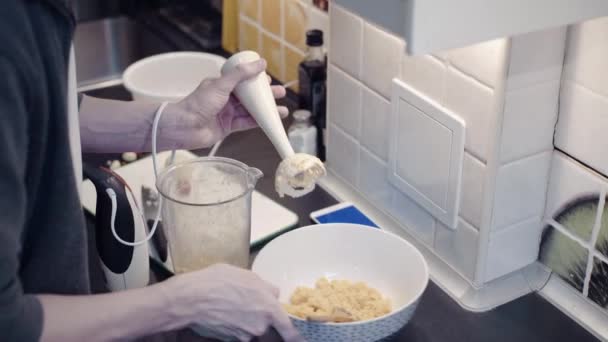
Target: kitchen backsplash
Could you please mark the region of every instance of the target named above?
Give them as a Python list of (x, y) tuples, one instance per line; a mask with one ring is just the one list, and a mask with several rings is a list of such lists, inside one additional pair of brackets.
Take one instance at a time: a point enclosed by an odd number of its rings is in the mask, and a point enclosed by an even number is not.
[(608, 188), (608, 134), (608, 67), (608, 45), (605, 38), (608, 33), (608, 18), (602, 18), (571, 26), (568, 30), (560, 94), (559, 113), (555, 134), (555, 145), (558, 150), (553, 153), (549, 186), (545, 211), (545, 228), (542, 241), (540, 260), (574, 288), (579, 293), (604, 309), (608, 309), (608, 209), (605, 205)]
[[(608, 87), (608, 45), (601, 39), (608, 34), (608, 19), (595, 20), (568, 28), (559, 28), (491, 41), (431, 55), (410, 57), (404, 54), (404, 41), (336, 5), (330, 7), (330, 40), (328, 74), (328, 166), (331, 172), (360, 193), (378, 208), (396, 219), (407, 231), (477, 288), (521, 269), (539, 258), (596, 303), (605, 307), (607, 300), (608, 217), (602, 216), (608, 183), (599, 173), (608, 174)], [(459, 217), (456, 229), (445, 226), (417, 203), (391, 184), (387, 175), (393, 78), (397, 78), (415, 90), (421, 99), (450, 111), (464, 120), (466, 127), (465, 152), (462, 169)], [(421, 154), (433, 154), (437, 147), (433, 144), (420, 144)], [(589, 225), (571, 230), (563, 222)], [(574, 184), (575, 174), (582, 180)]]
[(326, 7), (328, 1), (294, 0), (240, 0), (238, 8), (238, 50), (253, 50), (258, 52), (268, 61), (268, 72), (283, 83), (289, 83), (292, 89), (297, 90), (297, 77), (298, 66), (306, 53), (305, 34), (308, 29), (319, 29), (324, 31), (325, 46), (328, 46), (329, 32), (329, 18), (327, 12), (317, 6)]

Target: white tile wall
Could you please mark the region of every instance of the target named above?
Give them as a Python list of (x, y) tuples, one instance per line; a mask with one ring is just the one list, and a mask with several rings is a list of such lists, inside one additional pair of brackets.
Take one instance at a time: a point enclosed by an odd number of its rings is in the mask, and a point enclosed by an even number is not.
[(511, 38), (511, 42), (509, 70), (507, 85), (508, 89), (517, 89), (539, 83), (559, 80), (561, 77), (566, 36), (566, 27), (560, 27), (552, 29), (525, 34)]
[(392, 78), (399, 76), (401, 57), (404, 51), (404, 42), (393, 35), (370, 24), (366, 23), (364, 27), (363, 40), (362, 73), (362, 79), (365, 84), (386, 98), (390, 98), (392, 86)]
[(327, 163), (328, 167), (342, 177), (347, 182), (354, 186), (358, 185), (359, 159), (359, 146), (358, 142), (346, 134), (342, 130), (332, 123), (331, 122), (328, 126)]
[(494, 202), (492, 230), (508, 229), (506, 227), (531, 217), (536, 216), (540, 217), (543, 213), (548, 180), (549, 171), (551, 160), (551, 152), (545, 152), (513, 162), (504, 165), (499, 168), (497, 176)]
[[(563, 81), (560, 100), (560, 110), (556, 133), (555, 145), (602, 173), (608, 176), (608, 98), (590, 90), (582, 85), (569, 81)], [(608, 72), (604, 76), (608, 78)], [(603, 76), (598, 74), (598, 78)]]
[(414, 57), (403, 54), (401, 68), (400, 79), (407, 83), (418, 91), (426, 95), (434, 101), (440, 104), (444, 101), (445, 81), (447, 67), (445, 62), (433, 56), (416, 56)]
[(368, 199), (381, 208), (386, 208), (391, 205), (392, 193), (392, 186), (390, 185), (386, 176), (387, 172), (387, 164), (372, 153), (363, 147), (361, 147), (359, 153), (360, 165), (358, 179), (358, 188)]
[(564, 79), (576, 82), (595, 92), (604, 96), (608, 96), (608, 82), (606, 82), (608, 75), (608, 44), (605, 44), (608, 36), (608, 17), (587, 21), (571, 27), (568, 34), (568, 44), (564, 67)]
[(388, 209), (388, 213), (396, 219), (421, 241), (428, 246), (432, 248), (434, 239), (436, 221), (431, 214), (417, 204), (411, 199), (396, 189), (392, 188), (392, 194), (391, 203)]
[(538, 256), (542, 227), (541, 216), (530, 218), (501, 230), (492, 233), (487, 251), (487, 257), (485, 273), (485, 282), (490, 281), (526, 266), (536, 260)]
[(552, 218), (567, 203), (573, 199), (594, 194), (599, 194), (603, 185), (600, 177), (592, 172), (588, 169), (564, 154), (558, 151), (554, 151), (552, 157), (551, 169), (548, 189), (546, 205), (544, 213), (546, 218)]
[(466, 123), (466, 141), (465, 146), (468, 151), (484, 162), (487, 160), (487, 152), (491, 137), (489, 134), (491, 120), (495, 120), (497, 116), (494, 107), (494, 98), (493, 90), (472, 78), (464, 74), (457, 69), (449, 67), (447, 71), (446, 84), (446, 93), (445, 106), (457, 115), (464, 119)]
[(553, 139), (558, 110), (558, 101), (560, 84), (559, 79), (509, 91), (505, 94), (505, 99), (500, 158), (501, 162), (505, 163), (528, 156), (553, 149)]
[(502, 65), (506, 51), (507, 39), (497, 39), (457, 49), (451, 50), (447, 52), (447, 56), (451, 64), (472, 77), (490, 87), (495, 88), (498, 84), (504, 78)]
[(329, 121), (336, 124), (352, 137), (359, 140), (361, 123), (361, 88), (358, 81), (344, 72), (333, 66), (329, 66), (328, 71), (328, 84), (329, 88), (328, 99), (328, 115)]
[(479, 234), (477, 230), (466, 222), (460, 220), (456, 230), (451, 229), (438, 222), (435, 234), (434, 248), (439, 256), (447, 263), (449, 264), (462, 275), (471, 280), (474, 279), (478, 249)]
[[(491, 280), (525, 266), (536, 259), (552, 154), (552, 146), (565, 45), (565, 30), (561, 28), (491, 41), (463, 48), (440, 52), (431, 55), (411, 57), (403, 55), (405, 42), (333, 4), (330, 13), (329, 121), (328, 166), (382, 210), (386, 211), (462, 275), (471, 280), (475, 277), (479, 240), (479, 229), (491, 229), (485, 278)], [(393, 77), (398, 77), (420, 93), (461, 117), (466, 123), (466, 137), (459, 221), (456, 231), (445, 227), (413, 200), (388, 183), (386, 168), (391, 86)], [(499, 167), (493, 201), (483, 199), (485, 181), (490, 167)], [(486, 165), (490, 148), (500, 142), (500, 165)], [(493, 213), (492, 227), (482, 227), (482, 212), (491, 209)], [(503, 114), (501, 138), (490, 132), (495, 122)], [(504, 113), (496, 112), (503, 97), (501, 84), (506, 78), (508, 90), (504, 98)]]
[(362, 91), (361, 122), (361, 144), (381, 158), (386, 161), (388, 157), (388, 141), (389, 127), (390, 105), (389, 101), (367, 87), (363, 87)]
[(330, 46), (331, 42), (330, 28), (329, 17), (327, 13), (321, 10), (314, 6), (308, 6), (308, 29), (318, 29), (323, 31), (324, 45), (326, 47)]
[(481, 220), (483, 204), (483, 194), (486, 166), (486, 165), (468, 153), (465, 153), (463, 162), (462, 181), (462, 189), (459, 215), (477, 229), (481, 226)]
[(355, 77), (360, 78), (362, 49), (363, 21), (351, 13), (339, 6), (331, 4), (330, 9), (330, 39), (329, 60), (337, 65)]

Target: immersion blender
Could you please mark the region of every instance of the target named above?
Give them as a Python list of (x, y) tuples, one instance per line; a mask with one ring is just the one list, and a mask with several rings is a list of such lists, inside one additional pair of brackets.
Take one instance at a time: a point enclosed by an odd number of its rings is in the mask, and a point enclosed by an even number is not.
[[(253, 78), (242, 82), (236, 86), (234, 93), (241, 103), (249, 112), (268, 137), (280, 156), (283, 160), (294, 155), (295, 153), (289, 141), (282, 123), (272, 91), (268, 81), (268, 77), (265, 70)], [(232, 56), (226, 61), (221, 70), (222, 75), (228, 73), (240, 64), (253, 62), (260, 59), (259, 54), (253, 51), (242, 51)]]

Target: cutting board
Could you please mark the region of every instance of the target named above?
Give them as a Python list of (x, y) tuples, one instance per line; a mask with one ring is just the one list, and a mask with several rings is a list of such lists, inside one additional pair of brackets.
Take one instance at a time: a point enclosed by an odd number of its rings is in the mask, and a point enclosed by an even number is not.
[[(289, 229), (295, 227), (298, 222), (298, 216), (293, 212), (282, 206), (266, 196), (255, 190), (252, 195), (251, 241), (251, 245), (254, 246), (264, 242)], [(155, 180), (151, 157), (146, 157), (134, 162), (114, 170), (119, 175), (127, 182), (132, 190), (141, 208), (141, 189), (142, 185), (155, 189)], [(81, 201), (85, 209), (95, 216), (96, 200), (97, 196), (92, 182), (86, 180), (83, 184), (81, 197)], [(176, 161), (187, 159), (196, 158), (197, 156), (188, 151), (176, 151)], [(157, 155), (157, 159), (160, 165), (164, 165), (166, 159), (170, 156), (170, 152), (164, 152)]]

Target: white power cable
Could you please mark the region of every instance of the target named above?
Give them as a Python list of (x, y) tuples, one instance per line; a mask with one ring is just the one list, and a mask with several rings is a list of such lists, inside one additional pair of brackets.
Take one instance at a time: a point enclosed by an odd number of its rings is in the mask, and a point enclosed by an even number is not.
[(223, 141), (224, 140), (220, 140), (216, 143), (215, 143), (210, 152), (208, 155), (208, 157), (214, 157), (219, 149)]
[[(149, 232), (144, 239), (138, 241), (130, 242), (124, 240), (118, 236), (115, 227), (115, 222), (117, 206), (116, 194), (113, 189), (106, 189), (106, 192), (110, 198), (112, 204), (111, 221), (111, 230), (115, 239), (121, 243), (128, 246), (138, 246), (148, 242), (152, 237), (156, 230), (161, 217), (161, 211), (163, 202), (161, 196), (158, 197), (158, 208), (156, 217), (153, 225)], [(158, 176), (157, 157), (157, 132), (159, 123), (166, 106), (170, 103), (166, 101), (161, 104), (156, 113), (155, 116), (152, 129), (152, 157), (155, 180)], [(170, 163), (173, 163), (176, 151), (173, 150), (170, 158)], [(147, 225), (141, 212), (137, 206), (137, 210), (138, 210), (143, 222), (145, 228)]]

